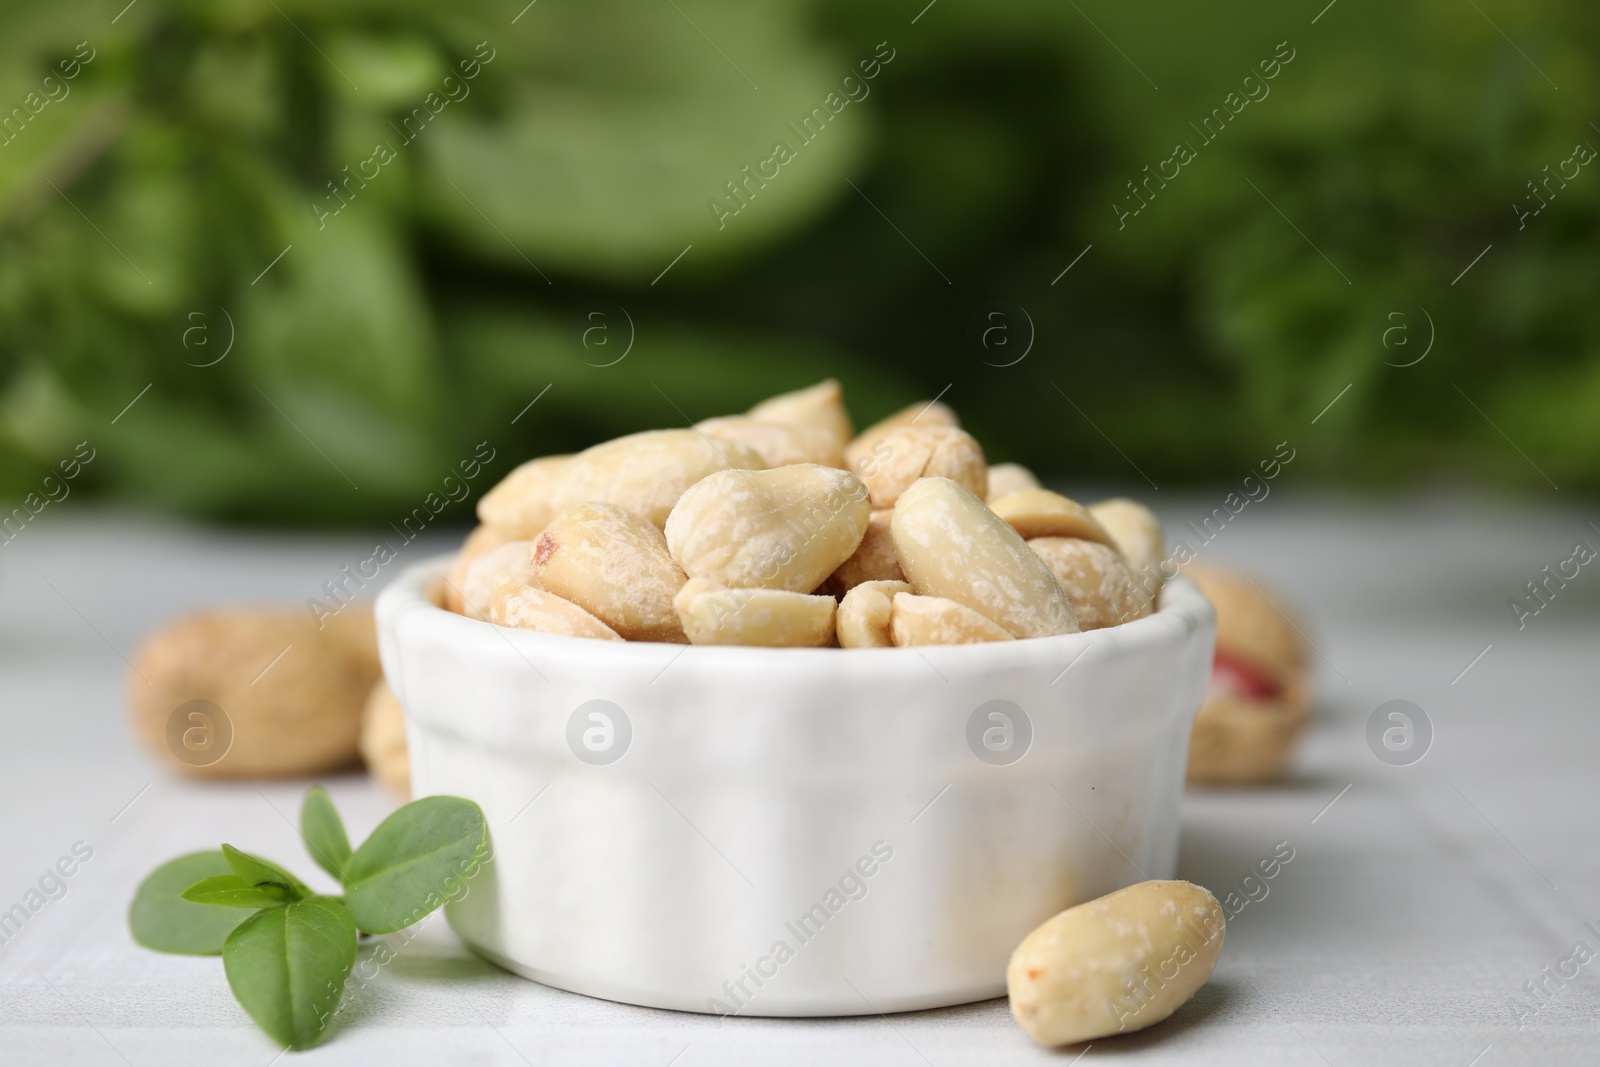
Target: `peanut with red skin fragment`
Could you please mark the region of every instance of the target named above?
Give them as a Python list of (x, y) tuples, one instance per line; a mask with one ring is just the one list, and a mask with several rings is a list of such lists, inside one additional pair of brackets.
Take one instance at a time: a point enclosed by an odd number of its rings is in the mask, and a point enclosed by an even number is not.
[(1145, 881), (1061, 912), (1030, 933), (1013, 953), (1006, 973), (1012, 1015), (1038, 1043), (1048, 1046), (1074, 1044), (1147, 1027), (1169, 1017), (1205, 983), (1215, 967), (1225, 935), (1225, 914), (1214, 896), (1203, 888), (1184, 881)]
[(682, 643), (686, 640), (672, 600), (688, 578), (670, 555), (663, 533), (636, 514), (612, 504), (589, 502), (563, 512), (554, 519), (535, 543), (529, 581), (582, 607), (626, 639)]

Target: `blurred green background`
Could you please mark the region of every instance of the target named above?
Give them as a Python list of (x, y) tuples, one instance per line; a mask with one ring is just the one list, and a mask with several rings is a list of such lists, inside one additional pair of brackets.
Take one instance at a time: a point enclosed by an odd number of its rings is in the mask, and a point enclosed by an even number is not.
[[(1535, 489), (1600, 487), (1599, 175), (1595, 71), (1600, 11), (1581, 0), (1424, 0), (1414, 4), (1033, 0), (1006, 3), (680, 0), (412, 3), (329, 0), (5, 3), (0, 35), (0, 498), (18, 500), (86, 440), (95, 454), (72, 488), (171, 510), (274, 524), (370, 523), (409, 511), (484, 440), (496, 450), (493, 479), (521, 458), (744, 409), (769, 393), (839, 376), (860, 424), (941, 390), (996, 460), (1022, 460), (1047, 475), (1128, 483), (1238, 479), (1285, 439), (1297, 447), (1296, 478), (1387, 485), (1461, 479)], [(728, 191), (747, 166), (770, 177), (738, 203)], [(808, 142), (795, 131), (816, 108), (822, 130)]]

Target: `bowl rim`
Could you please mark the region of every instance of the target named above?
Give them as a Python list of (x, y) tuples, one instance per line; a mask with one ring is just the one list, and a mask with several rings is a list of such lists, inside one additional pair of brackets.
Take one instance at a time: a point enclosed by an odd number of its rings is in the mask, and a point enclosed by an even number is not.
[(1035, 664), (1044, 659), (1072, 663), (1097, 649), (1124, 652), (1147, 646), (1183, 646), (1190, 636), (1214, 623), (1214, 608), (1197, 586), (1181, 574), (1164, 582), (1156, 610), (1146, 617), (1115, 626), (1045, 637), (960, 645), (866, 648), (695, 645), (647, 641), (609, 641), (505, 627), (461, 615), (439, 606), (428, 593), (454, 562), (455, 553), (445, 553), (411, 563), (380, 591), (374, 608), (381, 631), (418, 611), (433, 634), (459, 645), (491, 642), (500, 650), (509, 642), (513, 649), (592, 664), (659, 664), (665, 650), (674, 658), (691, 648), (699, 662), (747, 669), (767, 661), (814, 668), (847, 653), (852, 663), (907, 664), (922, 660), (964, 668)]

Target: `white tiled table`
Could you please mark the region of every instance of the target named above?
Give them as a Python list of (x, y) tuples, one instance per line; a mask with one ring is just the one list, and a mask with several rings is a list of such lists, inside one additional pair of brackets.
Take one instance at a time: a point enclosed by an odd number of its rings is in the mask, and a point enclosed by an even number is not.
[[(1295, 848), (1295, 860), (1232, 923), (1214, 980), (1171, 1021), (1145, 1034), (1094, 1043), (1084, 1058), (1184, 1064), (1592, 1064), (1600, 1061), (1600, 961), (1563, 984), (1544, 978), (1579, 940), (1599, 953), (1600, 838), (1600, 570), (1587, 568), (1519, 633), (1507, 600), (1581, 538), (1600, 548), (1600, 505), (1548, 511), (1478, 499), (1369, 502), (1278, 493), (1244, 511), (1202, 555), (1249, 561), (1306, 605), (1321, 659), (1321, 715), (1290, 784), (1264, 791), (1190, 793), (1179, 874), (1223, 894), (1280, 840)], [(124, 515), (69, 512), (44, 516), (0, 555), (0, 911), (18, 901), (74, 842), (86, 841), (94, 856), (0, 953), (0, 1064), (240, 1064), (266, 1067), (278, 1052), (233, 1003), (216, 960), (160, 956), (133, 945), (123, 915), (134, 885), (162, 859), (228, 839), (307, 868), (291, 822), (303, 784), (194, 785), (162, 774), (131, 742), (120, 707), (123, 660), (147, 628), (181, 610), (216, 601), (301, 601), (369, 546), (366, 538), (286, 538), (211, 531)], [(611, 1063), (654, 1067), (760, 1063), (987, 1064), (1070, 1062), (1032, 1046), (1000, 1001), (904, 1016), (832, 1020), (728, 1020), (626, 1007), (549, 989), (496, 971), (464, 950), (437, 916), (356, 1000), (333, 1041), (298, 1058), (302, 1063), (421, 1064)], [(1399, 697), (1420, 704), (1435, 726), (1432, 752), (1412, 767), (1385, 766), (1366, 747), (1365, 720), (1378, 704)], [(366, 779), (351, 775), (328, 783), (358, 836), (377, 823), (392, 803)], [(1219, 498), (1163, 496), (1161, 511), (1173, 527), (1207, 513)], [(1550, 994), (1519, 1031), (1515, 997), (1543, 979)]]

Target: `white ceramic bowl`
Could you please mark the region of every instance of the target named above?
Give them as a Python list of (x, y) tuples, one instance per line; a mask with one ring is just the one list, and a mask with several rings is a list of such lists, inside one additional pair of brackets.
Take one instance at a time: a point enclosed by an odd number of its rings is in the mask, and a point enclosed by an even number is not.
[(1173, 876), (1190, 725), (1208, 682), (1215, 626), (1210, 604), (1184, 579), (1168, 583), (1156, 615), (1111, 629), (1025, 641), (912, 649), (771, 649), (604, 642), (500, 628), (441, 610), (425, 594), (450, 561), (440, 558), (410, 568), (378, 597), (377, 614), (385, 675), (406, 711), (414, 793), (470, 797), (486, 811), (495, 858), (446, 912), (453, 927), (481, 955), (545, 984), (626, 1003), (693, 1011), (788, 1016), (844, 1015), (931, 1008), (1003, 996), (1008, 955), (1031, 928), (1064, 908), (1142, 879)]

